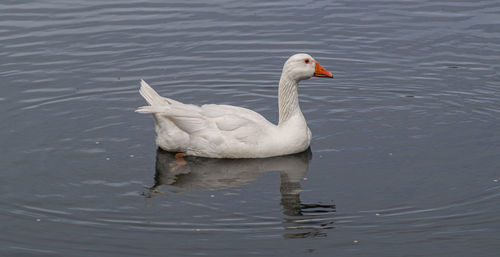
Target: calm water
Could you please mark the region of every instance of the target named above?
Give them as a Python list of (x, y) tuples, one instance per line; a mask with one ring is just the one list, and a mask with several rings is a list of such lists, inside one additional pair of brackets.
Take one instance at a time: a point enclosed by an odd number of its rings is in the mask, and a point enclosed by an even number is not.
[[(0, 150), (0, 256), (443, 256), (498, 256), (500, 241), (500, 7), (498, 0), (472, 1), (289, 1), (257, 3), (230, 1), (47, 0), (41, 1), (4, 0), (0, 4)], [(334, 80), (312, 79), (301, 83), (300, 102), (313, 134), (311, 151), (296, 155), (259, 160), (216, 160), (197, 158), (177, 159), (155, 148), (152, 116), (132, 112), (145, 101), (138, 95), (139, 79), (145, 79), (162, 94), (191, 104), (217, 103), (232, 104), (254, 109), (275, 123), (278, 117), (276, 87), (284, 60), (296, 52), (308, 52), (336, 76)]]

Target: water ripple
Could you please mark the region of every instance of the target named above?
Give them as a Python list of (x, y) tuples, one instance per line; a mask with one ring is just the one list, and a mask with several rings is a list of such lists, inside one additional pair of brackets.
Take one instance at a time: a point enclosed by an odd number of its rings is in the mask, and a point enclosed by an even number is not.
[[(151, 256), (165, 255), (166, 244), (170, 255), (258, 255), (303, 256), (308, 254), (369, 255), (395, 256), (379, 245), (389, 245), (424, 256), (454, 254), (430, 251), (438, 241), (442, 247), (462, 250), (453, 256), (480, 256), (474, 249), (499, 249), (492, 242), (500, 221), (498, 215), (499, 187), (484, 187), (484, 178), (497, 177), (500, 110), (500, 38), (498, 1), (286, 1), (270, 2), (210, 1), (90, 1), (78, 0), (16, 1), (8, 0), (0, 2), (0, 74), (2, 81), (0, 143), (4, 152), (0, 157), (3, 182), (0, 217), (5, 234), (0, 238), (7, 246), (0, 254), (8, 256), (36, 254), (62, 256), (143, 256), (142, 249), (152, 249)], [(160, 94), (193, 104), (217, 103), (239, 105), (258, 111), (272, 121), (277, 121), (277, 85), (285, 58), (296, 52), (308, 52), (335, 75), (335, 80), (311, 79), (300, 84), (301, 107), (313, 133), (314, 158), (306, 181), (309, 158), (290, 158), (272, 167), (273, 162), (244, 163), (197, 161), (175, 171), (171, 169), (172, 158), (159, 152), (154, 166), (154, 130), (151, 118), (134, 114), (133, 109), (144, 104), (137, 91), (140, 79), (146, 79)], [(368, 197), (359, 197), (373, 185), (383, 188)], [(332, 240), (306, 240), (282, 241), (288, 239), (326, 237)], [(396, 180), (404, 189), (391, 193)], [(156, 167), (155, 185), (148, 187)], [(360, 176), (370, 181), (363, 188)], [(240, 167), (256, 167), (250, 173)]]

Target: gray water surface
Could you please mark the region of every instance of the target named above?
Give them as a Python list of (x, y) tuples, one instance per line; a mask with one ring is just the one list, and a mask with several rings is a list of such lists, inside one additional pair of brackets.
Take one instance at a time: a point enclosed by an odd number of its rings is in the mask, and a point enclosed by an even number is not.
[[(267, 2), (225, 1), (91, 0), (6, 1), (0, 2), (0, 182), (0, 256), (416, 256), (498, 256), (500, 242), (500, 3), (494, 0), (476, 1), (289, 1)], [(189, 157), (181, 160), (155, 148), (153, 117), (134, 113), (135, 108), (145, 104), (138, 92), (140, 78), (147, 81), (163, 95), (193, 104), (215, 103), (236, 105), (256, 110), (273, 122), (277, 122), (277, 85), (284, 60), (296, 52), (308, 52), (336, 77), (332, 80), (315, 78), (300, 83), (300, 103), (313, 134), (311, 150), (302, 154), (258, 160), (218, 160)]]

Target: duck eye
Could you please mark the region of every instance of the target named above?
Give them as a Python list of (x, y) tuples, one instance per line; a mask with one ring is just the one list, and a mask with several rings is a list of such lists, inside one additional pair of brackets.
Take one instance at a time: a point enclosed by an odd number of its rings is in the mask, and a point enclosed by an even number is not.
[(310, 61), (309, 59), (305, 59), (304, 61), (307, 65), (308, 63), (309, 65)]

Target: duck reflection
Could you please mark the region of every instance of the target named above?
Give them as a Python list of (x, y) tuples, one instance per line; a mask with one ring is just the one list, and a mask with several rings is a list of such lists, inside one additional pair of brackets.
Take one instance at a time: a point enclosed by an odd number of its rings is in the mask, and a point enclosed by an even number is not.
[(285, 230), (294, 232), (283, 235), (287, 238), (314, 237), (325, 237), (324, 229), (334, 228), (332, 218), (335, 211), (335, 205), (329, 204), (303, 204), (300, 199), (301, 185), (307, 171), (312, 154), (310, 149), (298, 154), (259, 159), (218, 159), (187, 156), (179, 159), (175, 154), (158, 149), (156, 159), (156, 170), (154, 179), (155, 183), (149, 190), (145, 197), (152, 197), (159, 193), (159, 187), (163, 185), (170, 185), (186, 191), (199, 190), (217, 190), (244, 185), (256, 180), (262, 173), (270, 171), (280, 171), (280, 179), (281, 205), (285, 216), (283, 223)]

